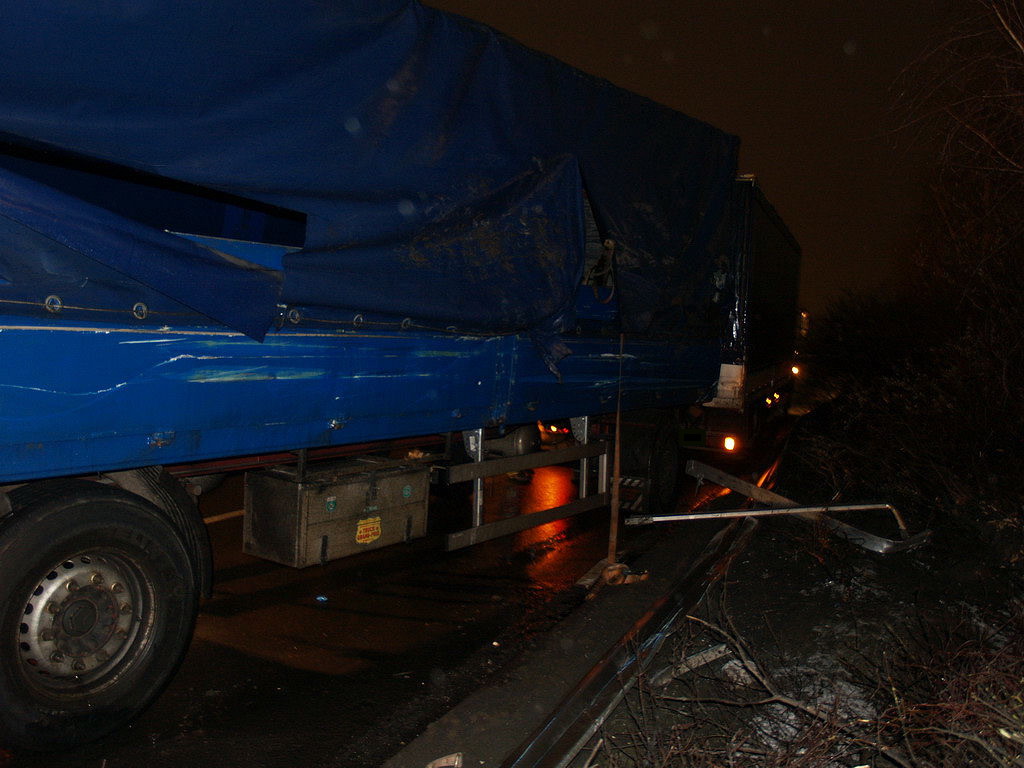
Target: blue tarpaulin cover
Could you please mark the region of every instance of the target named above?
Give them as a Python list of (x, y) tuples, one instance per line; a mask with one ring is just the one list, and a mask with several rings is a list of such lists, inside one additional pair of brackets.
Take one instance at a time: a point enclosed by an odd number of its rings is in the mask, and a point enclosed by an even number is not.
[[(35, 0), (30, 3), (4, 1), (0, 43), (0, 308), (40, 310), (50, 293), (69, 306), (104, 308), (143, 301), (148, 311), (201, 315), (260, 339), (287, 305), (384, 315), (463, 332), (556, 332), (565, 321), (583, 272), (583, 196), (587, 195), (602, 236), (617, 241), (616, 274), (621, 321), (625, 331), (673, 333), (686, 321), (680, 306), (707, 255), (734, 177), (736, 138), (537, 53), (479, 24), (404, 0), (100, 0)], [(304, 234), (276, 269), (256, 267), (168, 233), (131, 207), (141, 204), (131, 185), (152, 186), (152, 178), (174, 180), (165, 210), (207, 193), (221, 208), (220, 236), (247, 236), (236, 201), (252, 201), (305, 223)], [(133, 169), (120, 202), (102, 186), (107, 168)]]

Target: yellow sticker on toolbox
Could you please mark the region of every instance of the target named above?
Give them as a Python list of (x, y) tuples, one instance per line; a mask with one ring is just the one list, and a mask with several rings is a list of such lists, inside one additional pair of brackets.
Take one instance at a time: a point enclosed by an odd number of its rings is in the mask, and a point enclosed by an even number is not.
[(368, 544), (373, 542), (380, 538), (382, 533), (381, 524), (381, 519), (379, 516), (358, 520), (357, 524), (355, 540), (357, 544)]

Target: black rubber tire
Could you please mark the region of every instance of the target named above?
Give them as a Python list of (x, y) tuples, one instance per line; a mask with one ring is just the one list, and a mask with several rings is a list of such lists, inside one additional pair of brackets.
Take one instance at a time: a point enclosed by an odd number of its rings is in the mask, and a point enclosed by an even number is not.
[(174, 527), (150, 503), (119, 489), (83, 481), (44, 481), (19, 488), (11, 494), (14, 511), (0, 527), (0, 746), (37, 750), (63, 749), (100, 738), (129, 722), (157, 697), (178, 668), (191, 638), (198, 607), (196, 582), (187, 547)]
[(104, 476), (122, 489), (154, 504), (177, 530), (188, 547), (199, 593), (202, 597), (210, 597), (212, 589), (212, 551), (207, 528), (196, 506), (195, 498), (185, 489), (184, 485), (159, 466), (151, 466), (109, 473)]

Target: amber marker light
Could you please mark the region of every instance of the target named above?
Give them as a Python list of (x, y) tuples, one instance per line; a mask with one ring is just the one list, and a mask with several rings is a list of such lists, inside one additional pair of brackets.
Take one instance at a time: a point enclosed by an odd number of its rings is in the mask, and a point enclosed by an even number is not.
[(791, 372), (794, 376), (798, 376), (800, 373), (800, 367), (796, 365), (791, 366)]
[(735, 451), (737, 444), (736, 438), (732, 436), (725, 437), (723, 442), (723, 446), (726, 451)]

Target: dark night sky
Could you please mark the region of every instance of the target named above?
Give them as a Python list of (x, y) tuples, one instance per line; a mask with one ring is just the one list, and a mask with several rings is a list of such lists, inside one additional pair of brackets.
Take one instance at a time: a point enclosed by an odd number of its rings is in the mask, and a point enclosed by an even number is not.
[(823, 310), (829, 299), (847, 290), (879, 290), (900, 278), (899, 258), (909, 250), (918, 220), (929, 156), (893, 136), (893, 83), (902, 70), (938, 39), (954, 0), (629, 0), (520, 0), (499, 3), (492, 0), (428, 0), (431, 5), (485, 22), (531, 47), (553, 55), (577, 67), (741, 136), (740, 171), (756, 173), (764, 190), (803, 246), (802, 302), (814, 312)]

